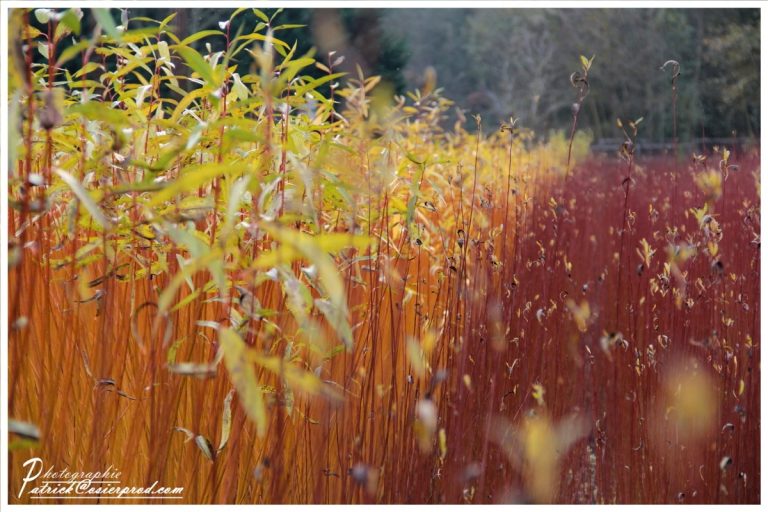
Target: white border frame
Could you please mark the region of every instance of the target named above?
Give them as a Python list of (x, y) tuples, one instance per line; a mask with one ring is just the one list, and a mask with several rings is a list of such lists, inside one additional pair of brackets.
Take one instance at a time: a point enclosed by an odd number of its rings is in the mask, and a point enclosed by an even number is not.
[[(10, 0), (0, 4), (0, 77), (8, 77), (8, 22), (10, 10), (14, 8), (57, 8), (74, 7), (89, 8), (100, 7), (117, 8), (137, 5), (174, 8), (240, 7), (247, 5), (258, 7), (312, 8), (335, 7), (422, 8), (686, 8), (761, 8), (761, 157), (767, 154), (768, 142), (766, 135), (765, 111), (768, 100), (768, 84), (766, 80), (766, 42), (768, 34), (764, 16), (768, 11), (765, 2), (750, 1), (694, 0), (656, 1), (573, 0), (567, 1), (496, 1), (442, 0), (436, 1), (414, 0), (363, 1), (359, 0), (313, 1), (300, 0), (266, 1), (259, 2), (222, 0), (214, 3), (209, 0), (161, 1), (96, 1), (92, 0), (70, 1), (32, 1)], [(4, 510), (17, 511), (30, 506), (9, 504), (8, 457), (8, 291), (8, 149), (8, 82), (3, 79), (0, 84), (0, 294), (0, 415), (0, 505)], [(762, 464), (766, 459), (765, 425), (768, 414), (762, 399), (765, 388), (765, 378), (762, 368), (763, 356), (761, 359), (761, 495), (767, 490), (768, 478)], [(760, 286), (761, 290), (761, 325), (768, 309), (764, 294), (767, 279), (765, 261), (761, 252)], [(52, 509), (66, 511), (80, 510), (83, 505), (34, 505), (35, 509)], [(247, 507), (283, 507), (288, 510), (299, 510), (306, 505), (240, 505)], [(155, 505), (126, 504), (122, 505), (99, 505), (103, 507), (118, 507), (123, 510)], [(203, 510), (204, 505), (163, 505), (163, 507), (184, 508), (191, 510)], [(318, 510), (331, 511), (339, 505), (311, 505)], [(466, 505), (427, 505), (439, 509), (459, 507), (466, 511)], [(709, 510), (726, 510), (733, 505), (712, 505)], [(761, 225), (765, 225), (766, 214), (761, 207)], [(362, 511), (367, 505), (346, 505)], [(627, 508), (633, 505), (608, 505), (612, 508)], [(578, 505), (552, 505), (545, 507), (574, 507)], [(396, 507), (412, 508), (412, 505), (388, 505)], [(761, 505), (744, 505), (744, 507), (754, 509)], [(676, 505), (658, 505), (662, 508), (672, 508)], [(499, 505), (485, 505), (485, 507), (499, 507)], [(764, 176), (761, 170), (761, 184)], [(521, 506), (527, 509), (533, 506)]]

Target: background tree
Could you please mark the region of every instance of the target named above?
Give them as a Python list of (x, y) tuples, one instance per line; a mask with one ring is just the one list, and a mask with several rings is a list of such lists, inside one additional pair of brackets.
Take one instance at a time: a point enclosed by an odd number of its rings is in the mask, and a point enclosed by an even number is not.
[(682, 141), (704, 135), (710, 137), (759, 136), (759, 11), (754, 9), (555, 9), (383, 10), (384, 26), (405, 39), (409, 49), (409, 62), (404, 74), (409, 83), (416, 83), (427, 63), (436, 69), (439, 83), (458, 104), (483, 115), (488, 122), (498, 122), (513, 115), (538, 132), (568, 123), (572, 93), (567, 77), (577, 68), (579, 55), (596, 56), (590, 84), (592, 92), (584, 103), (585, 124), (598, 137), (615, 137), (615, 118), (644, 116), (644, 139), (667, 140), (672, 138), (670, 77), (657, 68), (670, 58), (681, 62), (681, 75), (678, 80), (678, 136)]
[[(567, 129), (574, 94), (567, 78), (578, 68), (580, 55), (596, 56), (589, 83), (591, 92), (584, 104), (582, 129), (590, 130), (595, 138), (616, 137), (615, 119), (644, 117), (643, 137), (648, 140), (671, 140), (672, 120), (670, 77), (658, 68), (672, 58), (681, 64), (678, 81), (677, 120), (679, 141), (700, 137), (760, 137), (759, 68), (759, 9), (347, 9), (263, 9), (276, 25), (293, 26), (276, 34), (291, 45), (296, 43), (299, 56), (317, 47), (316, 58), (327, 64), (329, 51), (345, 57), (336, 70), (356, 74), (357, 65), (368, 75), (381, 75), (396, 94), (422, 86), (428, 68), (437, 72), (437, 83), (459, 108), (482, 115), (487, 127), (514, 116), (544, 137), (549, 129)], [(203, 30), (219, 30), (219, 22), (229, 19), (233, 9), (165, 9), (140, 7), (128, 9), (131, 29), (147, 24), (135, 18), (163, 19), (174, 11), (178, 13), (172, 23), (180, 37)], [(263, 20), (250, 8), (238, 15), (230, 31), (254, 31)], [(241, 74), (248, 72), (254, 63), (242, 52), (237, 63)], [(214, 51), (224, 48), (223, 37), (207, 37)], [(91, 30), (96, 22), (85, 10), (84, 30)], [(111, 10), (116, 23), (120, 24), (120, 9)], [(312, 68), (307, 71), (320, 76), (324, 71)], [(197, 41), (198, 50), (204, 51), (204, 41)]]

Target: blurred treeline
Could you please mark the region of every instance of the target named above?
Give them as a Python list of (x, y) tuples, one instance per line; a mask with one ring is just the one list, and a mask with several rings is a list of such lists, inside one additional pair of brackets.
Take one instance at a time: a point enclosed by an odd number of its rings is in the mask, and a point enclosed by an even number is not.
[(388, 10), (384, 15), (385, 25), (408, 42), (410, 57), (405, 71), (406, 81), (413, 83), (423, 68), (432, 64), (447, 95), (460, 101), (473, 112), (478, 111), (496, 119), (513, 115), (538, 132), (567, 125), (575, 93), (568, 80), (570, 73), (579, 69), (579, 55), (596, 56), (590, 75), (591, 91), (585, 102), (580, 126), (592, 129), (595, 138), (620, 136), (614, 120), (644, 118), (641, 137), (656, 140), (672, 138), (671, 101), (671, 72), (658, 69), (669, 58), (679, 61), (681, 68), (678, 83), (678, 135), (683, 140), (695, 137), (760, 136), (760, 12), (755, 9), (552, 9), (511, 10), (489, 9), (461, 10)]
[[(579, 69), (579, 55), (596, 56), (590, 75), (591, 91), (585, 102), (580, 127), (591, 130), (595, 138), (620, 136), (614, 120), (644, 118), (641, 137), (650, 140), (668, 140), (672, 138), (671, 73), (658, 68), (670, 58), (681, 63), (678, 85), (678, 137), (682, 140), (699, 137), (759, 137), (760, 131), (760, 11), (756, 9), (355, 9), (286, 9), (276, 15), (274, 25), (299, 24), (305, 27), (280, 31), (276, 36), (291, 44), (297, 41), (299, 55), (318, 48), (316, 58), (328, 64), (328, 51), (335, 50), (346, 58), (337, 68), (354, 74), (358, 64), (366, 74), (381, 74), (397, 94), (420, 87), (435, 76), (445, 95), (469, 114), (481, 113), (485, 127), (497, 126), (512, 115), (540, 134), (567, 128), (575, 92), (569, 81), (570, 74)], [(129, 16), (162, 19), (175, 10), (178, 14), (172, 23), (177, 34), (184, 35), (207, 29), (219, 30), (218, 22), (227, 20), (234, 9), (171, 9), (130, 7)], [(236, 17), (231, 32), (253, 30), (261, 20), (250, 9)], [(222, 38), (208, 38), (215, 49), (221, 49)], [(276, 9), (263, 9), (269, 17), (276, 13)], [(252, 63), (240, 62), (246, 73)], [(113, 10), (115, 21), (119, 24), (119, 10)]]

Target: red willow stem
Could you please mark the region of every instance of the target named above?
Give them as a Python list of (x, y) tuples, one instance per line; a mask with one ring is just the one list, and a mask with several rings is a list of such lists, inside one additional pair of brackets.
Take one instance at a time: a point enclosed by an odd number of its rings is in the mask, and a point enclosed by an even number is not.
[[(674, 201), (674, 206), (679, 204), (678, 184), (679, 178), (679, 155), (677, 129), (677, 82), (678, 74), (672, 77), (672, 106), (673, 128), (673, 148), (675, 159), (674, 175), (673, 184), (674, 189), (673, 193)], [(680, 209), (676, 209), (673, 219), (677, 225)]]
[[(507, 239), (506, 235), (508, 227), (509, 199), (509, 194), (511, 186), (512, 174), (512, 157), (514, 138), (514, 127), (510, 127), (510, 139), (508, 156), (509, 160), (507, 174), (507, 181), (506, 185), (505, 198), (504, 221), (502, 233), (502, 243), (501, 262), (506, 262), (506, 251), (507, 245), (506, 241)], [(506, 268), (503, 273), (506, 277)]]
[[(588, 78), (589, 68), (582, 65), (584, 73), (582, 78), (577, 71), (571, 75), (571, 83), (578, 91), (577, 101), (572, 105), (572, 121), (569, 138), (569, 142), (565, 174), (563, 182), (563, 188), (560, 197), (560, 206), (565, 210), (565, 197), (568, 190), (568, 182), (570, 175), (572, 152), (573, 145), (579, 117), (584, 101), (589, 91)], [(552, 253), (552, 270), (556, 269), (560, 260), (559, 257), (563, 216), (555, 208), (555, 243)], [(551, 286), (547, 289), (547, 294), (551, 296)], [(550, 280), (551, 284), (555, 280)]]
[(566, 169), (564, 180), (564, 189), (567, 189), (567, 185), (570, 172), (570, 168), (572, 156), (572, 148), (575, 137), (579, 114), (581, 110), (582, 104), (584, 98), (580, 97), (578, 101), (573, 105), (578, 105), (574, 109), (569, 137), (569, 142)]
[[(34, 49), (34, 45), (28, 44), (25, 56), (25, 80), (27, 96), (27, 126), (25, 140), (25, 147), (24, 164), (21, 168), (21, 176), (23, 185), (21, 189), (21, 205), (18, 224), (21, 228), (19, 244), (20, 249), (26, 245), (27, 231), (25, 224), (29, 210), (30, 188), (29, 177), (32, 172), (32, 152), (33, 127), (35, 116), (34, 85), (32, 77), (32, 53)], [(18, 286), (15, 291), (15, 297), (12, 315), (14, 321), (20, 317), (20, 298), (22, 287)], [(30, 10), (24, 10), (24, 41), (30, 41)], [(22, 277), (23, 265), (21, 263), (15, 268), (20, 283)]]
[[(220, 198), (220, 178), (216, 177), (213, 182), (214, 198), (214, 214), (212, 222), (212, 227), (210, 245), (212, 246), (215, 241), (218, 223), (218, 206)], [(221, 96), (222, 108), (220, 116), (221, 120), (227, 117), (227, 97), (229, 89), (228, 83), (229, 77), (225, 76), (221, 89)], [(223, 123), (219, 130), (219, 139), (218, 150), (216, 158), (216, 162), (220, 164), (223, 157), (223, 142), (225, 127)], [(226, 32), (226, 43), (225, 52), (228, 53), (230, 46), (230, 29), (231, 23), (228, 22)], [(225, 74), (227, 72), (225, 63)]]
[(627, 230), (628, 206), (629, 196), (631, 184), (631, 175), (633, 163), (633, 152), (628, 155), (627, 177), (625, 179), (626, 184), (622, 226), (620, 237), (619, 259), (618, 266), (617, 293), (616, 298), (615, 329), (618, 333), (619, 327), (619, 316), (622, 279), (622, 273), (621, 268), (623, 260), (625, 235)]
[[(25, 81), (27, 96), (27, 129), (24, 143), (25, 147), (24, 164), (21, 168), (22, 185), (20, 195), (21, 206), (17, 225), (20, 230), (19, 250), (22, 251), (22, 259), (17, 265), (15, 270), (17, 282), (14, 294), (13, 307), (11, 311), (11, 321), (13, 326), (21, 316), (21, 291), (28, 287), (23, 284), (25, 261), (23, 252), (27, 239), (27, 231), (26, 220), (29, 212), (30, 188), (29, 177), (32, 172), (32, 154), (33, 126), (35, 117), (34, 84), (32, 78), (32, 54), (34, 50), (34, 45), (28, 43), (25, 58)], [(17, 395), (15, 391), (19, 382), (19, 372), (11, 372), (9, 391), (9, 411), (13, 411), (14, 402)], [(24, 23), (23, 32), (25, 41), (31, 41), (30, 32), (30, 10), (25, 8), (23, 17)], [(30, 328), (21, 330), (21, 346), (27, 346), (30, 333)], [(25, 311), (29, 312), (30, 318), (34, 294), (30, 294)], [(34, 271), (32, 275), (31, 286), (27, 289), (33, 289), (36, 281), (38, 272)], [(17, 330), (13, 327), (9, 332), (9, 340), (12, 339)], [(9, 213), (12, 219), (14, 216), (11, 209)], [(9, 231), (14, 223), (9, 222)]]

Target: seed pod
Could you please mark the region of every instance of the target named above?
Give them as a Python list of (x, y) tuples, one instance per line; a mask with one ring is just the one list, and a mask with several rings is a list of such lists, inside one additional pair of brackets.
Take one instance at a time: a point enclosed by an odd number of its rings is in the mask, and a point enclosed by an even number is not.
[(459, 246), (459, 247), (463, 247), (465, 243), (465, 233), (463, 229), (459, 229), (457, 232), (457, 242)]

